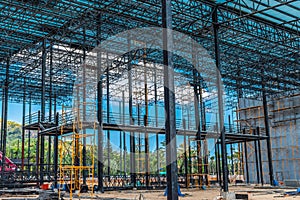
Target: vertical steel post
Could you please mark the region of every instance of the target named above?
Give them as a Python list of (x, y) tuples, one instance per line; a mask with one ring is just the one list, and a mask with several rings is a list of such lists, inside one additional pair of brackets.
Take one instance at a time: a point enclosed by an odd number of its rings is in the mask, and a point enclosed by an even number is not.
[[(155, 117), (155, 127), (158, 127), (158, 107), (157, 102), (158, 104), (157, 93), (157, 72), (156, 65), (155, 63), (153, 64), (154, 70), (154, 95)], [(159, 181), (160, 179), (160, 167), (159, 150), (159, 133), (156, 133), (156, 157), (157, 161), (156, 170)]]
[(58, 181), (58, 138), (59, 134), (58, 130), (59, 126), (59, 113), (56, 113), (55, 117), (56, 133), (55, 131), (54, 142), (54, 187), (57, 188), (58, 188), (58, 183), (57, 185)]
[[(262, 186), (264, 184), (263, 171), (262, 155), (260, 154), (262, 153), (261, 150), (261, 144), (260, 139), (256, 142), (258, 142), (258, 152), (259, 160), (260, 174), (261, 182)], [(259, 137), (260, 135), (260, 128), (258, 127), (256, 127), (256, 133)]]
[[(127, 150), (126, 145), (126, 134), (124, 130), (123, 133), (123, 153), (124, 165), (123, 167), (124, 175), (126, 175), (126, 169), (127, 171), (126, 164), (127, 164), (126, 159)], [(125, 94), (123, 90), (122, 92), (122, 112), (123, 116), (122, 117), (123, 125), (127, 124), (125, 122)]]
[(23, 83), (24, 88), (23, 101), (22, 118), (22, 147), (21, 158), (22, 162), (21, 165), (21, 169), (24, 170), (24, 163), (25, 151), (24, 153), (25, 149), (25, 122), (26, 106), (26, 80), (24, 77), (24, 85)]
[(165, 117), (166, 121), (165, 125), (166, 135), (166, 150), (167, 172), (167, 183), (168, 193), (167, 199), (172, 200), (178, 200), (178, 176), (177, 161), (176, 138), (176, 123), (175, 102), (174, 77), (173, 54), (173, 46), (172, 23), (172, 9), (171, 0), (162, 0), (162, 16), (163, 36), (163, 53), (164, 75), (164, 91)]
[[(45, 105), (46, 99), (45, 97), (46, 93), (46, 59), (47, 54), (46, 47), (46, 39), (44, 39), (42, 45), (42, 62), (41, 81), (41, 104), (41, 117), (39, 123), (39, 125), (43, 123), (45, 120), (45, 115), (46, 109)], [(43, 135), (39, 135), (40, 139), (40, 176), (41, 184), (43, 183), (44, 169), (44, 159), (45, 151), (44, 153), (45, 145), (45, 139)]]
[[(259, 178), (260, 173), (259, 170), (258, 155), (257, 142), (255, 139), (254, 143), (255, 157), (256, 172), (257, 179), (257, 183), (261, 182), (260, 181), (260, 176)], [(257, 130), (253, 129), (253, 134), (256, 135), (256, 131)]]
[(268, 111), (268, 107), (266, 93), (264, 75), (264, 70), (262, 67), (262, 96), (263, 102), (264, 118), (265, 130), (267, 138), (267, 146), (268, 162), (269, 168), (270, 184), (273, 185), (274, 185), (274, 175), (273, 171), (272, 154), (272, 150), (270, 132), (269, 120)]
[(98, 191), (102, 192), (103, 193), (104, 192), (103, 183), (103, 170), (104, 166), (103, 159), (103, 118), (102, 114), (103, 110), (102, 105), (102, 98), (103, 94), (102, 77), (101, 52), (98, 52), (97, 55), (97, 66), (98, 74), (97, 81), (98, 79), (97, 88), (97, 110), (98, 130), (98, 163), (97, 161), (98, 169)]
[[(247, 143), (245, 140), (244, 145), (244, 151), (245, 157), (244, 155), (245, 160), (245, 164), (246, 176), (246, 181), (248, 185), (250, 183), (249, 176), (249, 170), (248, 163), (248, 159), (247, 155), (248, 157), (247, 147)], [(247, 133), (246, 132), (245, 127), (243, 130), (243, 134)]]
[(213, 13), (212, 18), (213, 22), (214, 38), (215, 52), (217, 72), (217, 78), (218, 96), (218, 100), (219, 118), (219, 122), (221, 134), (221, 146), (222, 152), (221, 150), (222, 158), (222, 162), (223, 182), (223, 190), (224, 192), (228, 192), (228, 172), (227, 159), (226, 154), (227, 156), (226, 147), (226, 140), (224, 123), (224, 119), (223, 98), (223, 92), (221, 80), (221, 76), (220, 55), (219, 40), (218, 31), (219, 27), (218, 20), (217, 7), (215, 7)]
[[(196, 135), (197, 153), (197, 159), (198, 167), (197, 165), (198, 174), (201, 174), (202, 172), (202, 166), (201, 147), (201, 140), (200, 142), (201, 136), (200, 118), (199, 105), (199, 94), (197, 77), (197, 73), (195, 69), (193, 71), (193, 80), (194, 98), (195, 117), (196, 128), (197, 132)], [(195, 57), (194, 53), (196, 53), (197, 52), (193, 52), (193, 64), (195, 68), (196, 66)]]
[[(53, 45), (51, 42), (50, 47), (50, 62), (49, 79), (49, 122), (52, 122), (52, 80), (53, 62)], [(49, 135), (48, 138), (48, 151), (47, 166), (48, 170), (47, 168), (48, 173), (50, 173), (51, 167), (51, 158), (52, 140), (51, 135)], [(54, 115), (55, 117), (55, 112)]]
[[(107, 94), (106, 96), (107, 118), (107, 122), (109, 125), (110, 121), (110, 90), (109, 73), (109, 66), (108, 53), (107, 55), (107, 59), (106, 78), (107, 76), (106, 85), (106, 90)], [(111, 149), (110, 142), (111, 138), (110, 137), (110, 130), (107, 130), (107, 166), (107, 174), (110, 178), (110, 164), (111, 162), (110, 157), (110, 153)]]
[[(84, 45), (83, 52), (83, 65), (84, 63), (83, 72), (83, 92), (82, 90), (83, 96), (82, 102), (83, 110), (83, 114), (82, 112), (83, 117), (82, 119), (84, 124), (86, 121), (86, 114), (87, 116), (86, 109), (87, 104), (86, 97), (86, 89), (87, 85), (86, 80), (86, 45), (86, 28), (84, 25), (83, 30), (83, 47)], [(86, 151), (86, 138), (84, 135), (83, 139), (82, 156), (82, 164), (83, 166), (87, 166)], [(87, 170), (84, 169), (83, 172), (83, 185), (86, 185)], [(86, 128), (83, 128), (83, 135), (87, 134), (86, 133)]]
[[(130, 134), (130, 169), (131, 183), (133, 183), (133, 187), (136, 187), (136, 172), (135, 149), (135, 133), (131, 131)], [(133, 113), (133, 103), (132, 78), (132, 68), (131, 59), (132, 61), (131, 53), (128, 54), (130, 55), (128, 58), (128, 78), (129, 96), (129, 109), (130, 125), (132, 125), (134, 124)], [(130, 50), (131, 46), (131, 40), (132, 39), (128, 38), (128, 50)]]
[(5, 164), (6, 150), (7, 129), (8, 113), (8, 104), (9, 80), (9, 72), (10, 62), (9, 58), (7, 58), (6, 67), (6, 74), (4, 90), (4, 102), (1, 103), (4, 103), (3, 111), (3, 116), (2, 120), (3, 126), (2, 149), (2, 172), (6, 171), (5, 170), (6, 162)]
[[(28, 161), (28, 175), (30, 172), (30, 167), (31, 169), (30, 162), (30, 156), (31, 150), (30, 152), (31, 142), (31, 132), (32, 131), (28, 130), (28, 155), (27, 153)], [(32, 105), (31, 92), (29, 95), (29, 112), (28, 110), (29, 114), (29, 124), (31, 124), (31, 117)]]
[(149, 113), (148, 106), (148, 93), (147, 76), (146, 59), (146, 46), (144, 50), (145, 51), (144, 54), (143, 62), (144, 66), (144, 81), (145, 103), (145, 114), (144, 118), (145, 134), (145, 161), (146, 179), (146, 187), (150, 186), (149, 175), (150, 170), (149, 165), (150, 164), (149, 159), (149, 137), (148, 132), (146, 128), (148, 125), (148, 117)]
[[(187, 149), (186, 132), (186, 120), (183, 118), (182, 124), (183, 122), (184, 138), (184, 159), (185, 175), (185, 186), (187, 189), (189, 185), (188, 184), (188, 164), (187, 151), (186, 153)], [(183, 108), (182, 111), (183, 113)]]

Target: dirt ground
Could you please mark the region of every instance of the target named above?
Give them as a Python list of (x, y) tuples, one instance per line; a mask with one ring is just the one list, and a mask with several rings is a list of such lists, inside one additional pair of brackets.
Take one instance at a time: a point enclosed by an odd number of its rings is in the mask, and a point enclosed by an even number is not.
[[(167, 198), (163, 196), (164, 192), (163, 190), (125, 190), (121, 191), (107, 191), (104, 193), (97, 193), (92, 195), (82, 194), (79, 198), (75, 193), (72, 199), (83, 199), (87, 200), (91, 199), (110, 200), (166, 200)], [(269, 188), (271, 187), (263, 188), (259, 188), (252, 186), (231, 186), (228, 191), (238, 194), (248, 195), (248, 200), (269, 200), (273, 199), (278, 200), (300, 199), (300, 195), (296, 196), (282, 196), (286, 192), (291, 191), (295, 192), (296, 188), (292, 189), (278, 188)], [(205, 190), (199, 189), (181, 189), (181, 192), (186, 195), (183, 197), (179, 197), (180, 200), (219, 200), (220, 194), (220, 189), (215, 187), (210, 187)], [(0, 200), (17, 199), (38, 199), (38, 195), (36, 196), (32, 195), (24, 196), (18, 195), (14, 196), (6, 196), (4, 193), (0, 198)], [(67, 193), (63, 199), (70, 199)]]
[[(228, 190), (237, 194), (248, 194), (249, 200), (260, 200), (279, 199), (283, 200), (294, 199), (298, 199), (300, 200), (300, 196), (283, 196), (282, 193), (289, 191), (296, 191), (296, 189), (285, 189), (281, 188), (263, 189), (257, 189), (253, 187), (249, 186), (231, 186)], [(149, 191), (141, 190), (136, 191), (132, 190), (130, 191), (114, 191), (106, 192), (103, 194), (96, 194), (97, 197), (101, 199), (130, 200), (161, 200), (165, 200), (167, 197), (163, 196), (164, 192), (163, 190), (153, 190)], [(196, 189), (181, 189), (181, 191), (185, 196), (178, 199), (185, 200), (210, 200), (219, 199), (220, 193), (220, 188), (207, 188), (206, 190)]]

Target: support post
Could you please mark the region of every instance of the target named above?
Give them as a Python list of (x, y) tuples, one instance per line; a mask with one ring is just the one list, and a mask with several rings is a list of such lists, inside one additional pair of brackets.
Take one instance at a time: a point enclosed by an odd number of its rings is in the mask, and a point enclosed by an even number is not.
[(227, 156), (226, 148), (226, 144), (225, 139), (226, 141), (224, 122), (223, 98), (223, 92), (221, 80), (221, 76), (220, 55), (219, 40), (218, 31), (219, 27), (218, 20), (217, 7), (215, 7), (213, 13), (212, 17), (214, 34), (215, 55), (216, 59), (217, 75), (217, 81), (218, 95), (219, 123), (220, 127), (219, 129), (221, 132), (221, 146), (222, 152), (221, 150), (222, 158), (222, 162), (223, 182), (223, 190), (224, 192), (228, 192), (228, 170), (227, 159), (226, 154)]
[[(28, 159), (28, 175), (29, 175), (31, 170), (30, 167), (31, 169), (30, 162), (30, 156), (31, 150), (30, 152), (31, 142), (31, 132), (32, 131), (28, 130), (28, 151), (27, 155)], [(32, 105), (31, 92), (29, 95), (29, 112), (28, 110), (29, 114), (29, 124), (31, 124), (31, 117)]]
[(55, 117), (55, 121), (56, 129), (54, 140), (54, 187), (57, 188), (58, 188), (58, 140), (59, 132), (58, 128), (60, 127), (58, 127), (59, 121), (59, 113), (56, 113)]
[[(47, 54), (46, 47), (46, 39), (44, 39), (42, 45), (42, 62), (41, 81), (42, 85), (41, 86), (42, 91), (41, 92), (41, 113), (40, 111), (41, 117), (39, 123), (39, 125), (45, 121), (45, 115), (46, 109), (45, 105), (46, 99), (45, 100), (46, 90), (46, 58)], [(39, 135), (38, 137), (40, 137), (40, 166), (39, 164), (40, 170), (40, 184), (44, 183), (43, 182), (44, 170), (44, 159), (45, 151), (44, 153), (45, 147), (45, 139), (43, 135)]]
[(21, 164), (21, 169), (24, 170), (24, 165), (25, 151), (24, 153), (25, 149), (25, 122), (26, 106), (26, 80), (24, 77), (24, 86), (23, 84), (24, 88), (23, 101), (22, 118), (22, 142), (21, 146), (22, 144), (21, 159), (22, 163)]
[(103, 123), (102, 110), (103, 112), (102, 105), (102, 98), (103, 92), (102, 81), (101, 74), (102, 76), (101, 61), (101, 53), (98, 53), (97, 58), (98, 59), (97, 63), (99, 72), (98, 73), (97, 95), (97, 118), (99, 126), (98, 127), (98, 172), (98, 191), (102, 193), (104, 192), (103, 183), (103, 170), (104, 166), (103, 159)]
[[(131, 131), (130, 134), (130, 170), (131, 182), (133, 185), (133, 187), (136, 187), (136, 172), (135, 149), (135, 133)], [(130, 55), (128, 58), (128, 78), (129, 96), (129, 111), (130, 125), (132, 125), (134, 124), (133, 113), (133, 103), (132, 78), (132, 68), (131, 61), (132, 59)], [(128, 50), (130, 50), (131, 43), (131, 39), (129, 37), (128, 39)]]
[(168, 190), (167, 199), (170, 200), (178, 200), (178, 188), (177, 161), (176, 138), (176, 116), (175, 109), (174, 76), (173, 55), (172, 51), (173, 51), (172, 21), (172, 9), (171, 0), (162, 0), (162, 14), (163, 36), (163, 53), (164, 75), (164, 94), (165, 114), (166, 124), (165, 122), (166, 140), (166, 150), (167, 172), (167, 186)]
[[(272, 150), (270, 133), (269, 118), (268, 113), (268, 109), (266, 93), (265, 86), (264, 74), (262, 74), (262, 93), (264, 116), (265, 130), (267, 138), (267, 149), (268, 159), (269, 171), (270, 183), (273, 187), (274, 183), (274, 175), (273, 171), (272, 154)], [(262, 68), (263, 72), (265, 71)]]
[[(247, 149), (247, 143), (245, 140), (244, 145), (244, 152), (245, 156), (244, 154), (245, 162), (246, 177), (246, 181), (248, 185), (250, 183), (249, 176), (249, 170), (248, 163), (248, 159), (247, 154), (248, 156)], [(245, 127), (243, 130), (243, 134), (247, 133), (246, 132)]]
[[(49, 122), (52, 122), (52, 79), (53, 61), (53, 45), (51, 42), (50, 47), (50, 64), (49, 81)], [(51, 155), (52, 143), (52, 139), (50, 135), (48, 137), (48, 150), (47, 165), (47, 169), (48, 173), (50, 173), (51, 167)], [(55, 112), (54, 115), (55, 117)], [(55, 121), (55, 118), (54, 119)]]
[[(259, 170), (258, 155), (257, 142), (255, 139), (254, 143), (255, 157), (256, 172), (257, 179), (257, 183), (261, 182), (260, 181), (260, 176), (259, 178), (260, 173)], [(253, 135), (256, 135), (256, 131), (257, 130), (253, 129)]]
[[(83, 105), (82, 103), (83, 109), (83, 117), (82, 119), (85, 124), (86, 121), (86, 114), (87, 116), (86, 109), (87, 105), (86, 96), (86, 89), (87, 85), (86, 80), (86, 51), (87, 51), (85, 46), (86, 40), (86, 28), (84, 25), (83, 30), (83, 42), (84, 46), (83, 53), (83, 65), (84, 63), (83, 72)], [(87, 140), (85, 136), (86, 134), (86, 128), (83, 128), (83, 135), (84, 135), (83, 139), (82, 156), (82, 164), (83, 166), (87, 166), (86, 151), (86, 140)], [(83, 185), (86, 185), (87, 170), (85, 168), (83, 171)]]
[(5, 171), (6, 163), (5, 164), (6, 150), (7, 129), (8, 113), (8, 104), (9, 80), (9, 70), (10, 62), (9, 58), (7, 58), (6, 67), (6, 74), (4, 92), (4, 102), (2, 102), (4, 105), (2, 113), (3, 112), (2, 124), (3, 122), (3, 129), (2, 134), (3, 132), (2, 143), (2, 166), (1, 171), (3, 172)]
[[(107, 123), (110, 124), (110, 90), (109, 73), (109, 67), (108, 62), (109, 64), (108, 56), (107, 54), (107, 59), (106, 78), (107, 76), (106, 83), (106, 92), (107, 92), (106, 96), (107, 118)], [(110, 166), (111, 161), (110, 154), (111, 147), (110, 140), (111, 142), (110, 134), (110, 130), (107, 130), (107, 162), (107, 174), (109, 178), (110, 176)]]
[[(261, 153), (262, 153), (261, 150), (261, 142), (260, 140), (256, 141), (258, 142), (259, 161), (260, 173), (261, 182), (262, 186), (264, 185), (263, 170), (262, 156)], [(256, 133), (259, 137), (260, 135), (260, 128), (258, 127), (256, 127)]]

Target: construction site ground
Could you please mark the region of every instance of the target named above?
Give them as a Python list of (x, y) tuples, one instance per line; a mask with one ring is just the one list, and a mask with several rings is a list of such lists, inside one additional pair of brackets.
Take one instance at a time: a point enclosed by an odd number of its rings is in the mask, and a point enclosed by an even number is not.
[[(92, 196), (86, 193), (79, 196), (76, 194), (74, 194), (72, 199), (91, 199), (114, 200), (165, 200), (164, 191), (162, 190), (123, 190), (121, 191), (106, 191), (103, 193), (94, 193)], [(244, 186), (230, 186), (229, 188), (230, 192), (234, 192), (237, 196), (238, 195), (248, 196), (248, 198), (237, 198), (240, 199), (258, 200), (281, 199), (300, 199), (300, 195), (284, 195), (285, 192), (296, 192), (298, 188), (278, 188), (266, 187)], [(179, 199), (186, 200), (218, 200), (223, 198), (219, 197), (221, 196), (220, 189), (216, 187), (211, 187), (204, 190), (198, 188), (184, 189), (186, 188), (181, 189), (181, 192), (186, 195), (183, 197), (179, 197)], [(40, 197), (41, 195), (21, 195), (13, 194), (15, 195), (6, 194), (2, 189), (2, 195), (0, 196), (0, 200), (25, 199), (45, 199)], [(70, 198), (67, 192), (62, 199), (70, 199)]]

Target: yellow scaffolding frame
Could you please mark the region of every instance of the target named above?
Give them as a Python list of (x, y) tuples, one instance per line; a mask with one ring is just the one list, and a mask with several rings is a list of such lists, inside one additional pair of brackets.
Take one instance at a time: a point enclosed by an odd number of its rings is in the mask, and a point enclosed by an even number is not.
[[(59, 181), (60, 185), (59, 190), (59, 198), (62, 190), (62, 186), (70, 192), (70, 199), (72, 199), (75, 191), (78, 196), (80, 196), (83, 183), (84, 171), (87, 176), (86, 184), (88, 188), (90, 196), (93, 196), (94, 190), (94, 186), (96, 185), (95, 176), (95, 139), (97, 123), (94, 121), (92, 125), (93, 133), (89, 135), (82, 130), (89, 128), (87, 124), (91, 124), (80, 120), (80, 107), (73, 109), (72, 113), (76, 113), (76, 117), (74, 117), (72, 124), (67, 124), (67, 115), (71, 112), (66, 112), (64, 105), (62, 111), (62, 123), (60, 131), (59, 150)], [(83, 151), (85, 145), (86, 151), (86, 158), (89, 158), (89, 164), (84, 165), (83, 160)], [(67, 134), (63, 130), (68, 126), (72, 126), (72, 132)], [(88, 140), (89, 144), (83, 144), (83, 139)], [(94, 103), (92, 105), (94, 108), (94, 112), (96, 112)], [(85, 102), (83, 106), (88, 105)]]

